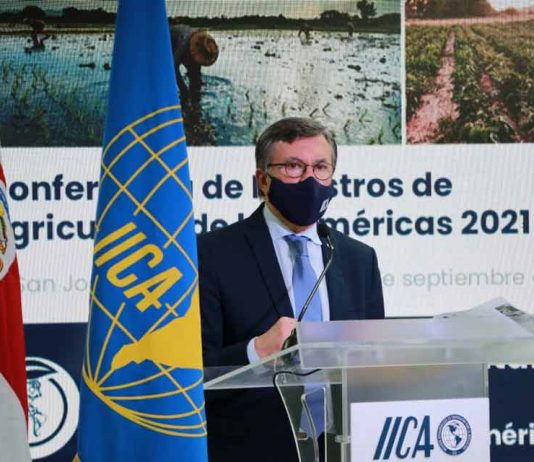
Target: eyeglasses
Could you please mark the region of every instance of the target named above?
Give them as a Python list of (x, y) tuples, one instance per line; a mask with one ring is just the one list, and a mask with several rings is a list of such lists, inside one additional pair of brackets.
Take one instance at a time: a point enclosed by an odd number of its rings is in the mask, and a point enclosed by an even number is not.
[(271, 163), (267, 165), (268, 168), (273, 167), (279, 167), (282, 174), (290, 178), (301, 178), (305, 173), (307, 167), (311, 167), (314, 175), (318, 180), (326, 180), (332, 177), (334, 170), (333, 165), (325, 162), (321, 162), (312, 165), (296, 160), (293, 160), (282, 163)]

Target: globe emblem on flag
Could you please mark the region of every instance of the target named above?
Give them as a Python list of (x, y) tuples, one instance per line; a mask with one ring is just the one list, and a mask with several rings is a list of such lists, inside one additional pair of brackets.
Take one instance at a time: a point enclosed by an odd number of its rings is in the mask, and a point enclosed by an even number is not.
[(184, 317), (177, 318), (162, 328), (144, 336), (138, 342), (126, 344), (113, 356), (110, 369), (98, 380), (90, 379), (89, 374), (97, 371), (90, 371), (84, 367), (83, 373), (87, 384), (97, 397), (118, 413), (127, 419), (146, 428), (169, 435), (182, 436), (205, 436), (206, 424), (203, 409), (202, 378), (200, 346), (196, 343), (189, 349), (178, 349), (173, 345), (179, 345), (177, 339), (191, 337), (195, 326), (198, 322), (198, 296), (196, 292), (192, 298), (197, 306), (190, 307)]
[(179, 106), (169, 106), (144, 116), (121, 130), (104, 149), (91, 292), (91, 315), (85, 359), (82, 373), (85, 384), (99, 400), (112, 410), (131, 422), (152, 431), (172, 436), (201, 437), (207, 435), (204, 408), (199, 302), (193, 213), (181, 116)]
[(471, 428), (467, 420), (463, 417), (459, 415), (449, 415), (439, 423), (437, 433), (438, 443), (440, 447), (446, 454), (453, 455), (460, 455), (466, 451), (470, 444), (472, 436)]

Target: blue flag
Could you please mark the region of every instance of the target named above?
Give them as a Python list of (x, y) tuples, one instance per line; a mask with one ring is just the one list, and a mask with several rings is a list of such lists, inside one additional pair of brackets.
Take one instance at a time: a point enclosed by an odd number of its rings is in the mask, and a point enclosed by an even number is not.
[(107, 118), (103, 149), (90, 301), (90, 316), (82, 375), (78, 455), (81, 462), (153, 460), (207, 461), (206, 424), (204, 406), (196, 245), (190, 180), (182, 116), (172, 60), (171, 45), (164, 0), (121, 0), (118, 9)]

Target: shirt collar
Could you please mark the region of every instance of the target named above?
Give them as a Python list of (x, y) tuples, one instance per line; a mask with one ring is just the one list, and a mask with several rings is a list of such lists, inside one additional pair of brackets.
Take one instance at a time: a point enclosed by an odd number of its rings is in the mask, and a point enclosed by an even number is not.
[[(285, 226), (272, 212), (267, 204), (263, 208), (263, 215), (265, 220), (271, 236), (273, 240), (282, 239), (286, 236), (295, 233)], [(311, 226), (304, 231), (297, 234), (301, 236), (305, 236), (309, 238), (311, 242), (318, 245), (322, 245), (322, 244), (317, 232), (317, 226)]]

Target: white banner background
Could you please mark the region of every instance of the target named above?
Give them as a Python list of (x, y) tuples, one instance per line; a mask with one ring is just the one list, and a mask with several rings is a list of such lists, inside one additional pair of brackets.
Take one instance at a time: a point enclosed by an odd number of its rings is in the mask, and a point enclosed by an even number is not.
[[(432, 315), (441, 312), (468, 308), (500, 295), (522, 310), (533, 313), (534, 277), (534, 243), (532, 236), (534, 149), (532, 145), (425, 145), (421, 146), (375, 146), (341, 147), (336, 175), (338, 194), (331, 204), (326, 216), (338, 220), (338, 230), (348, 225), (351, 235), (374, 247), (377, 251), (383, 278), (387, 316)], [(28, 244), (17, 251), (23, 284), (23, 299), (25, 322), (83, 322), (87, 320), (92, 241), (75, 237), (64, 239), (57, 237), (58, 225), (67, 236), (80, 221), (86, 234), (95, 215), (96, 200), (89, 198), (90, 183), (98, 180), (100, 150), (96, 148), (5, 148), (1, 154), (10, 190), (11, 219), (15, 222), (28, 222)], [(189, 148), (198, 231), (221, 225), (220, 219), (230, 223), (251, 213), (259, 203), (253, 196), (253, 147)], [(37, 200), (32, 199), (32, 182), (52, 183), (59, 173), (63, 175), (59, 198), (44, 199), (44, 185), (37, 192)], [(415, 180), (431, 176), (431, 193), (417, 196), (412, 189)], [(70, 186), (70, 196), (78, 199), (68, 199), (66, 184), (74, 181), (81, 182), (84, 187)], [(428, 183), (418, 180), (419, 191), (425, 190)], [(215, 186), (216, 175), (220, 175), (222, 189)], [(21, 244), (23, 227), (16, 229)], [(65, 219), (75, 225), (60, 225)], [(467, 228), (478, 233), (465, 234)]]

